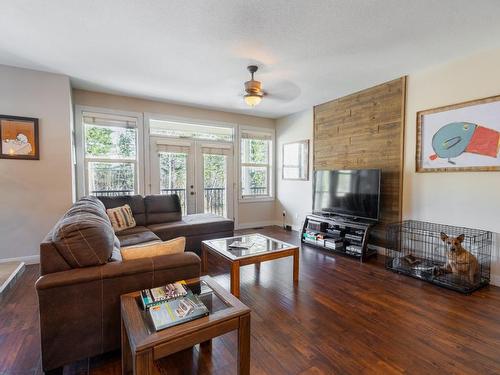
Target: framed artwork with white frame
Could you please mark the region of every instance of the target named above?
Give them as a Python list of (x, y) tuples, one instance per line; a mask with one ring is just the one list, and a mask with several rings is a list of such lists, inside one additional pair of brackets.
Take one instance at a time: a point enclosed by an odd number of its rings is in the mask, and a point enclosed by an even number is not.
[(283, 144), (282, 155), (282, 176), (283, 180), (309, 180), (309, 140), (303, 140)]
[(417, 112), (417, 121), (416, 172), (454, 172), (477, 171), (500, 171), (500, 96), (496, 96)]

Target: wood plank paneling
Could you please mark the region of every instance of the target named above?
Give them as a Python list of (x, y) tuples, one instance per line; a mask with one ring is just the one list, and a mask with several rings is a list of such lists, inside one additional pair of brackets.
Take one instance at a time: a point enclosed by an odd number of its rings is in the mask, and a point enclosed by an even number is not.
[(405, 114), (406, 82), (406, 76), (320, 105), (314, 107), (314, 160), (313, 164), (315, 170), (331, 169), (349, 169), (380, 168), (382, 172), (380, 218), (380, 223), (374, 228), (372, 242), (383, 246), (385, 237), (385, 224), (401, 220), (402, 206), (402, 188)]

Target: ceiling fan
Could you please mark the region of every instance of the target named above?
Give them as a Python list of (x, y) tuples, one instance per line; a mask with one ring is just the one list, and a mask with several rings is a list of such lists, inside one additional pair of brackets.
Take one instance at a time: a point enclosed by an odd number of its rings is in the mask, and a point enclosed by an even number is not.
[(258, 70), (258, 66), (254, 65), (247, 66), (247, 70), (251, 73), (251, 80), (244, 82), (245, 89), (245, 93), (244, 97), (245, 103), (251, 107), (254, 107), (260, 103), (264, 96), (274, 101), (285, 102), (290, 102), (300, 95), (300, 87), (289, 81), (282, 81), (271, 83), (270, 93), (262, 89), (262, 85), (260, 81), (254, 79), (254, 75)]
[(251, 73), (251, 80), (245, 82), (245, 90), (246, 94), (244, 96), (245, 103), (252, 107), (253, 107), (259, 104), (264, 96), (264, 92), (262, 91), (261, 82), (254, 79), (254, 74), (259, 68), (255, 65), (251, 65), (246, 68)]

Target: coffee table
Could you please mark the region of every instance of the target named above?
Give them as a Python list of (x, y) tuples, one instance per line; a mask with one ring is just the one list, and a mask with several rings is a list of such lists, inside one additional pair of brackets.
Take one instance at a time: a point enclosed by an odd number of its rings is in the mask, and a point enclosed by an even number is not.
[[(297, 283), (299, 276), (299, 249), (298, 247), (258, 233), (212, 240), (202, 241), (202, 266), (203, 272), (207, 271), (208, 254), (213, 255), (227, 263), (231, 266), (230, 280), (230, 289), (232, 294), (239, 298), (240, 294), (240, 267), (245, 265), (254, 264), (259, 264), (262, 262), (290, 256), (293, 256), (293, 281)], [(229, 245), (236, 241), (252, 244), (249, 248), (230, 248)]]
[[(247, 375), (250, 371), (250, 309), (218, 284), (208, 276), (185, 281), (187, 285), (197, 294), (210, 311), (210, 315), (156, 332), (148, 314), (141, 308), (139, 300), (139, 292), (130, 293), (121, 296), (121, 326), (122, 348), (122, 374), (134, 374), (149, 375), (159, 373), (154, 361), (201, 343), (205, 343), (215, 337), (234, 330), (238, 330), (238, 374)], [(206, 283), (204, 287), (208, 286), (212, 291), (208, 293), (201, 287), (202, 283)]]

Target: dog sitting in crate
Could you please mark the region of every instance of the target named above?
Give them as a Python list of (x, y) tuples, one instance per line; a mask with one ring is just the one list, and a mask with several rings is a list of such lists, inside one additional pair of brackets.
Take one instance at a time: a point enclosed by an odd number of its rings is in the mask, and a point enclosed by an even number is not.
[(457, 237), (453, 237), (449, 236), (443, 232), (440, 232), (441, 239), (446, 245), (446, 252), (447, 262), (445, 270), (446, 272), (451, 273), (450, 272), (457, 276), (466, 280), (471, 284), (475, 284), (479, 273), (479, 264), (476, 257), (469, 251), (465, 249), (462, 245), (465, 238), (465, 234), (462, 234)]

